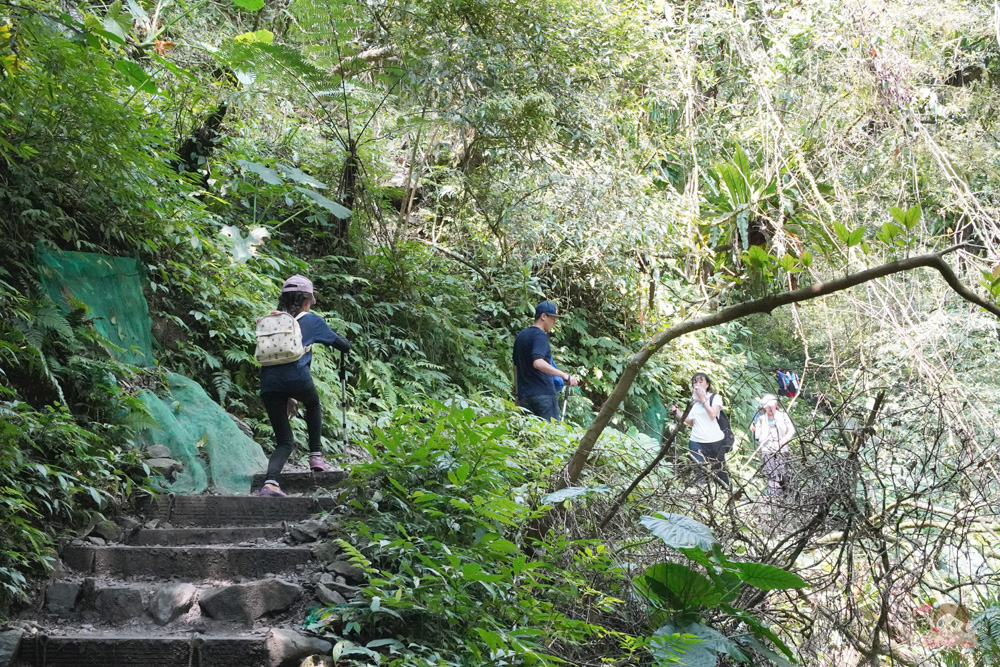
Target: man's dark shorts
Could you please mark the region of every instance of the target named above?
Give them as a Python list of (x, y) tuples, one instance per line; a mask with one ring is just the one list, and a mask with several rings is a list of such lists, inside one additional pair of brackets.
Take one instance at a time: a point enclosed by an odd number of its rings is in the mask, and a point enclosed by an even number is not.
[(520, 406), (528, 410), (537, 416), (547, 421), (552, 420), (559, 421), (560, 415), (557, 394), (550, 394), (548, 395), (524, 396), (519, 399)]

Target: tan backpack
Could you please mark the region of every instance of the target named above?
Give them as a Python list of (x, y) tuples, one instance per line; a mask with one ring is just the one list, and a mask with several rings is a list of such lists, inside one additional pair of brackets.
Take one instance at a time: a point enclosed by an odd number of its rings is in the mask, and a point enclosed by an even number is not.
[(270, 366), (291, 363), (300, 359), (310, 350), (312, 346), (303, 346), (301, 329), (298, 320), (306, 313), (302, 313), (294, 317), (287, 312), (279, 311), (273, 311), (257, 321), (256, 332), (257, 345), (254, 355), (255, 360), (262, 366)]

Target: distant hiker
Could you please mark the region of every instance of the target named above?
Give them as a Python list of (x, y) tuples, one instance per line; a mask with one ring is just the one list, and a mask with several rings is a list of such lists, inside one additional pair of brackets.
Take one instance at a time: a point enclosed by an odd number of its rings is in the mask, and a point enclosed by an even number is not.
[(799, 379), (796, 373), (788, 370), (782, 370), (780, 369), (776, 371), (776, 379), (779, 388), (778, 395), (784, 397), (793, 398), (797, 396), (799, 392)]
[(309, 443), (309, 467), (316, 472), (333, 470), (324, 460), (321, 451), (322, 410), (319, 396), (310, 373), (312, 354), (311, 347), (314, 342), (330, 346), (346, 354), (350, 349), (349, 341), (333, 331), (321, 317), (308, 311), (316, 302), (311, 280), (296, 274), (284, 282), (276, 311), (258, 320), (256, 358), (262, 365), (260, 377), (261, 396), (274, 432), (276, 446), (269, 460), (264, 486), (259, 496), (285, 496), (279, 485), (280, 473), (292, 451), (294, 442), (289, 419), (298, 413), (298, 403), (304, 406)]
[[(696, 463), (696, 477), (699, 484), (703, 484), (707, 476), (706, 467), (710, 467), (713, 475), (725, 486), (729, 487), (729, 478), (725, 465), (725, 455), (728, 450), (729, 443), (718, 419), (720, 413), (723, 409), (723, 404), (720, 396), (711, 392), (711, 380), (706, 373), (697, 373), (692, 376), (691, 383), (693, 391), (692, 400), (693, 404), (684, 423), (692, 426), (689, 443), (690, 454)], [(675, 418), (680, 418), (684, 412), (675, 404), (672, 408)]]
[(555, 326), (558, 317), (557, 306), (550, 301), (543, 301), (536, 306), (534, 324), (521, 331), (515, 339), (513, 351), (514, 375), (517, 404), (544, 420), (559, 420), (560, 416), (555, 379), (560, 378), (571, 387), (578, 386), (577, 378), (555, 367), (548, 335)]
[(754, 421), (751, 428), (758, 443), (768, 487), (768, 495), (779, 496), (788, 481), (787, 463), (786, 459), (787, 445), (795, 435), (795, 429), (788, 414), (778, 407), (778, 400), (774, 395), (766, 394), (759, 399), (763, 412)]

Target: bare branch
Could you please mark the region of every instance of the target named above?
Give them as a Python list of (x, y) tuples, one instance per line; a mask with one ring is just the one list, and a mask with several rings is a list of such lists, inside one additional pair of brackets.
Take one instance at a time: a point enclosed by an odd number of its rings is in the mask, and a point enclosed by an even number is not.
[(1000, 306), (987, 301), (973, 292), (962, 283), (948, 264), (944, 261), (943, 256), (963, 246), (954, 246), (939, 252), (916, 256), (880, 265), (837, 279), (743, 303), (703, 317), (683, 322), (657, 334), (628, 360), (613, 390), (582, 438), (578, 447), (555, 486), (557, 490), (573, 485), (577, 482), (598, 438), (617, 411), (645, 363), (669, 342), (686, 334), (733, 321), (756, 313), (769, 313), (779, 307), (826, 296), (883, 277), (924, 267), (936, 269), (952, 289), (964, 299), (987, 310), (1000, 318)]

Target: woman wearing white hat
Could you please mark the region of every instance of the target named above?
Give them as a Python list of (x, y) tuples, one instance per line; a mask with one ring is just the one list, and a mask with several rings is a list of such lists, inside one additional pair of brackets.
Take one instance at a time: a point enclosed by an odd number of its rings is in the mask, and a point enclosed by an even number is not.
[(767, 480), (769, 495), (776, 496), (781, 493), (783, 484), (788, 480), (786, 459), (787, 445), (795, 435), (795, 429), (788, 415), (778, 407), (777, 397), (766, 393), (760, 400), (763, 411), (754, 421), (751, 428), (759, 445), (759, 451), (763, 461), (764, 473)]

